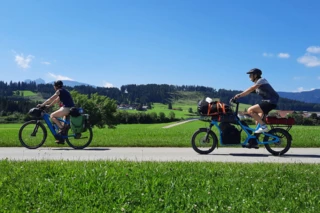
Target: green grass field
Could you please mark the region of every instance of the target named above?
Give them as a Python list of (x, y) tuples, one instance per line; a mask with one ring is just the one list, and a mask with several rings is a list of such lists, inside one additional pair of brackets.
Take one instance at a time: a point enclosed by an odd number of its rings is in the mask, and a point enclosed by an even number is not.
[(13, 92), (19, 92), (21, 94), (22, 92), (24, 97), (37, 96), (37, 94), (31, 91), (27, 90), (18, 90)]
[[(207, 127), (209, 123), (202, 121), (193, 121), (170, 128), (161, 128), (173, 123), (159, 124), (138, 124), (118, 125), (115, 130), (106, 128), (102, 129), (94, 128), (93, 131), (94, 136), (93, 141), (90, 146), (101, 147), (145, 147), (191, 147), (190, 141), (193, 134), (198, 128)], [(320, 140), (319, 127), (315, 126), (302, 126), (294, 125), (290, 131), (293, 139), (292, 147), (320, 147)], [(0, 147), (21, 146), (18, 137), (19, 130), (22, 124), (0, 124)], [(52, 134), (47, 134), (49, 135), (44, 145), (45, 146), (56, 146)], [(244, 134), (241, 135), (244, 141)]]
[(0, 164), (0, 192), (1, 196), (0, 200), (1, 212), (120, 212), (244, 212), (248, 213), (265, 212), (320, 212), (320, 206), (320, 165), (302, 164), (287, 165), (283, 164), (256, 164), (192, 162), (132, 162), (118, 161), (110, 162), (106, 161), (88, 162), (56, 161), (39, 161), (19, 162), (2, 160)]

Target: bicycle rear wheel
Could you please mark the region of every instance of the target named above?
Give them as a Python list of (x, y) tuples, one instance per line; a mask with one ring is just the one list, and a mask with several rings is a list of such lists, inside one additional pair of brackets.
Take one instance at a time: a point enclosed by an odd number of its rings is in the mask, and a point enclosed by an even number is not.
[[(73, 133), (71, 128), (68, 129), (67, 134), (70, 137), (66, 138), (66, 142), (67, 142), (69, 146), (75, 149), (82, 149), (88, 146), (91, 142), (93, 137), (92, 128), (90, 127), (88, 127), (86, 131), (78, 134), (75, 134)], [(74, 136), (71, 136), (72, 135)]]
[(212, 152), (215, 148), (217, 145), (218, 140), (216, 134), (212, 131), (210, 130), (208, 134), (206, 128), (202, 128), (198, 130), (193, 134), (191, 141), (192, 146), (195, 151), (200, 154), (208, 154)]
[[(266, 149), (273, 155), (278, 156), (285, 154), (290, 148), (291, 146), (292, 138), (290, 134), (285, 130), (281, 128), (274, 128), (269, 131), (268, 134), (271, 134), (278, 137), (281, 140), (277, 143), (265, 144)], [(264, 142), (268, 142), (273, 140), (273, 138), (266, 136), (263, 138)]]
[(32, 120), (23, 124), (19, 131), (19, 139), (21, 144), (25, 147), (29, 149), (35, 149), (43, 145), (46, 139), (47, 135), (47, 131), (44, 125), (40, 122), (36, 120)]

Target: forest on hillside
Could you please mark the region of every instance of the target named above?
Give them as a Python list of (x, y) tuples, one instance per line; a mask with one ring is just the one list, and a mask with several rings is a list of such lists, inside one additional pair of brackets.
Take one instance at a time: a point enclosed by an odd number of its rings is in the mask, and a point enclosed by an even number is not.
[[(147, 105), (151, 103), (159, 103), (168, 104), (175, 100), (179, 99), (179, 91), (199, 92), (203, 94), (203, 98), (208, 97), (220, 99), (220, 101), (227, 103), (233, 96), (241, 91), (221, 89), (217, 89), (210, 87), (186, 85), (179, 86), (164, 84), (148, 84), (142, 85), (130, 84), (121, 86), (121, 88), (111, 88), (87, 86), (64, 87), (70, 91), (74, 90), (82, 94), (90, 96), (96, 93), (114, 100), (119, 104), (143, 104)], [(26, 90), (34, 92), (43, 99), (49, 98), (54, 92), (52, 84), (37, 84), (32, 81), (28, 83), (24, 82), (6, 82), (0, 81), (0, 112), (16, 112), (25, 113), (36, 104), (34, 100), (30, 100), (30, 98), (22, 93), (18, 93), (15, 91), (22, 91)], [(302, 102), (283, 98), (280, 98), (277, 109), (282, 110), (307, 111), (320, 111), (320, 104), (315, 104)], [(240, 99), (242, 103), (253, 105), (260, 101), (260, 97), (254, 93)], [(200, 100), (194, 100), (195, 103)]]

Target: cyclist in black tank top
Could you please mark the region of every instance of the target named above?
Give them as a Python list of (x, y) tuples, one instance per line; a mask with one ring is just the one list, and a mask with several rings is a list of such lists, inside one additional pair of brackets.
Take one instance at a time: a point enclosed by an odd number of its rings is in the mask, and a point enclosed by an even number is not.
[(56, 111), (52, 113), (51, 113), (50, 117), (53, 122), (60, 128), (60, 133), (62, 134), (66, 133), (63, 131), (65, 130), (62, 125), (56, 118), (61, 117), (67, 116), (69, 114), (71, 106), (72, 107), (74, 107), (74, 102), (69, 91), (63, 88), (63, 82), (59, 80), (54, 82), (54, 89), (56, 90), (55, 94), (43, 103), (38, 105), (38, 107), (41, 107), (46, 105), (49, 107), (56, 103), (60, 103), (60, 108)]

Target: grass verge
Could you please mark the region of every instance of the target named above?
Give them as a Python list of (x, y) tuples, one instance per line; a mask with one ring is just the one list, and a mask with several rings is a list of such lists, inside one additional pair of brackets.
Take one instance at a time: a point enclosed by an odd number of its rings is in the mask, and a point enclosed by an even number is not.
[(320, 183), (319, 177), (320, 173), (320, 165), (302, 164), (265, 164), (213, 163), (183, 162), (133, 162), (119, 161), (111, 162), (107, 161), (89, 162), (43, 161), (18, 162), (2, 160), (0, 164), (0, 191), (1, 195), (0, 200), (1, 212), (320, 212), (320, 197), (319, 193)]

